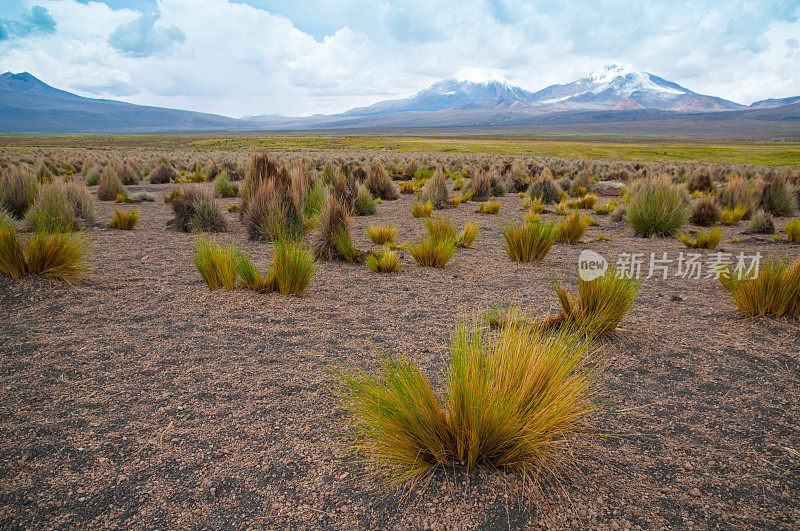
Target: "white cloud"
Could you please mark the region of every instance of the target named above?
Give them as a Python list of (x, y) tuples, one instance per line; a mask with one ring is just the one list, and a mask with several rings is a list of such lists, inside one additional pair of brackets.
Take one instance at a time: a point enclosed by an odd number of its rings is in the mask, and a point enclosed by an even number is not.
[(57, 23), (53, 34), (39, 32), (0, 41), (0, 67), (14, 71), (27, 70), (54, 86), (87, 95), (124, 99), (131, 102), (215, 112), (234, 116), (276, 112), (288, 115), (337, 112), (383, 99), (406, 96), (466, 66), (477, 66), (495, 70), (531, 91), (550, 84), (569, 82), (606, 63), (623, 62), (651, 72), (695, 90), (745, 103), (758, 99), (800, 94), (799, 6), (795, 0), (718, 3), (711, 0), (686, 3), (673, 0), (650, 2), (517, 3), (504, 0), (447, 0), (434, 4), (420, 0), (367, 2), (363, 0), (326, 0), (301, 2), (301, 10), (279, 2), (264, 2), (272, 11), (251, 6), (243, 0), (158, 0), (155, 11), (144, 13), (129, 9), (112, 9), (102, 2), (81, 3), (74, 0), (23, 0), (26, 10), (42, 5)]

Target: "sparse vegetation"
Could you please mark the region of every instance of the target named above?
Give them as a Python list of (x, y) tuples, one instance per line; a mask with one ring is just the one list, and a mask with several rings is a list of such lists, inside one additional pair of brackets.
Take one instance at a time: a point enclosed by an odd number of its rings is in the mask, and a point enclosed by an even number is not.
[(663, 177), (641, 179), (632, 185), (628, 194), (630, 201), (626, 208), (625, 219), (638, 236), (665, 236), (677, 234), (685, 225), (689, 217), (689, 198), (685, 189), (677, 185), (672, 184), (669, 178)]
[(713, 198), (708, 195), (704, 195), (694, 203), (690, 219), (691, 223), (701, 226), (706, 227), (712, 226), (718, 222), (720, 218), (720, 210)]
[(398, 272), (401, 268), (401, 263), (398, 255), (396, 251), (384, 248), (379, 252), (370, 254), (366, 257), (365, 262), (368, 268), (374, 272), (385, 273)]
[(418, 243), (406, 245), (408, 250), (418, 265), (428, 267), (443, 268), (448, 263), (455, 253), (457, 243), (454, 238), (436, 238), (429, 236), (427, 237), (422, 237)]
[(748, 232), (755, 234), (775, 234), (775, 226), (773, 218), (771, 214), (763, 210), (758, 210), (752, 217)]
[(785, 262), (767, 263), (762, 265), (755, 278), (742, 271), (732, 272), (728, 269), (720, 274), (720, 281), (723, 287), (728, 291), (737, 307), (746, 318), (761, 317), (769, 315), (777, 317), (788, 315), (800, 318), (800, 258), (789, 268)]
[(377, 225), (368, 227), (365, 231), (366, 236), (374, 243), (378, 245), (393, 244), (395, 243), (395, 238), (398, 231), (397, 227), (393, 225)]
[(110, 227), (122, 230), (132, 230), (136, 225), (139, 219), (140, 214), (138, 210), (122, 211), (115, 208), (114, 215), (109, 224)]
[(558, 225), (555, 234), (556, 241), (570, 243), (578, 243), (588, 229), (589, 223), (576, 209), (572, 214), (567, 217), (563, 222)]
[(278, 291), (285, 295), (303, 295), (309, 287), (314, 271), (314, 255), (306, 249), (305, 245), (300, 241), (283, 238), (276, 242), (273, 263), (274, 278)]
[(497, 214), (499, 211), (501, 206), (499, 202), (493, 201), (486, 201), (485, 203), (481, 203), (478, 209), (476, 209), (475, 213), (493, 214)]
[(688, 247), (693, 248), (715, 249), (722, 240), (723, 234), (721, 229), (717, 228), (713, 228), (707, 232), (698, 231), (695, 238), (693, 238), (683, 233), (678, 234), (678, 239)]
[(414, 217), (418, 218), (425, 217), (429, 217), (433, 210), (433, 204), (429, 201), (424, 204), (417, 203), (413, 203), (411, 207), (411, 212)]

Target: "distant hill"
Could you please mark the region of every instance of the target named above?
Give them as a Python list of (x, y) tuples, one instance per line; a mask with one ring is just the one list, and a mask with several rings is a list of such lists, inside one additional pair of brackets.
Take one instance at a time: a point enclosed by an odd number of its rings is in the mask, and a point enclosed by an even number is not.
[(102, 132), (152, 132), (228, 130), (241, 128), (243, 124), (239, 120), (217, 115), (164, 108), (137, 105), (109, 100), (86, 98), (49, 86), (27, 72), (16, 74), (6, 72), (0, 76), (0, 132), (26, 133), (30, 132), (53, 133)]
[(800, 97), (759, 101), (748, 107), (720, 98), (699, 94), (651, 74), (613, 65), (569, 84), (551, 86), (536, 92), (530, 92), (495, 74), (469, 69), (436, 83), (408, 98), (381, 102), (334, 115), (317, 115), (306, 117), (288, 117), (272, 114), (237, 119), (205, 113), (137, 105), (116, 101), (86, 98), (49, 86), (28, 73), (0, 75), (0, 133), (138, 133), (281, 130), (370, 130), (424, 128), (528, 128), (601, 132), (606, 129), (610, 132), (629, 134), (658, 134), (703, 136), (703, 132), (733, 138), (800, 138)]

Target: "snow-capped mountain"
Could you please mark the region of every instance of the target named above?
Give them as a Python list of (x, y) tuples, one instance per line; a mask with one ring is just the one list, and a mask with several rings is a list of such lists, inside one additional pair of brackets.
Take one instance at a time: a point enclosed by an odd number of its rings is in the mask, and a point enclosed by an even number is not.
[(550, 110), (631, 110), (644, 108), (687, 112), (696, 111), (736, 110), (745, 106), (720, 98), (698, 94), (682, 86), (646, 72), (619, 65), (609, 65), (600, 70), (569, 84), (553, 85), (534, 93), (526, 102), (535, 107), (545, 107)]
[(500, 74), (475, 68), (466, 68), (450, 77), (438, 82), (406, 99), (383, 101), (367, 107), (356, 108), (344, 113), (349, 116), (364, 116), (402, 112), (454, 110), (477, 108), (512, 108), (520, 105), (524, 106), (524, 100), (531, 96), (530, 92), (514, 85)]

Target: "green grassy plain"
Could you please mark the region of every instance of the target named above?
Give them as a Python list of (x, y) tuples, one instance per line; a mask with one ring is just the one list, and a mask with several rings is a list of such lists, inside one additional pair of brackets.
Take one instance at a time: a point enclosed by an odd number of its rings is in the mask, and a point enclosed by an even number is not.
[(0, 149), (15, 149), (30, 150), (60, 148), (104, 149), (127, 148), (159, 149), (234, 150), (276, 149), (281, 150), (384, 150), (410, 152), (439, 152), (562, 157), (635, 161), (689, 161), (722, 162), (775, 166), (800, 165), (800, 142), (750, 142), (744, 141), (647, 139), (639, 137), (573, 136), (473, 135), (388, 135), (282, 134), (259, 135), (243, 134), (206, 134), (202, 135), (86, 135), (46, 136), (12, 135), (0, 137)]

